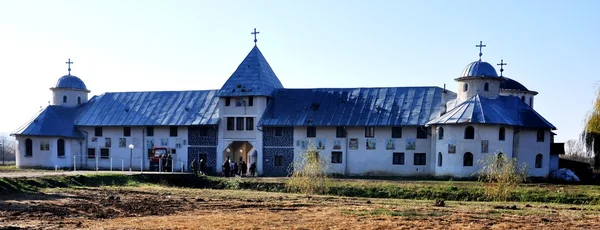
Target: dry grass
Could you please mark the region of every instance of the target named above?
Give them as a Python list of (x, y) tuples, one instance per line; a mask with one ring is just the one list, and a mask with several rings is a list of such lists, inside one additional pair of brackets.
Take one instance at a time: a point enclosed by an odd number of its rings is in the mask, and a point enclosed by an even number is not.
[[(8, 204), (35, 205), (41, 203), (58, 206), (87, 199), (92, 205), (98, 200), (87, 198), (118, 194), (124, 203), (130, 200), (139, 200), (155, 197), (157, 206), (167, 201), (179, 202), (181, 207), (167, 207), (173, 210), (170, 215), (149, 215), (142, 213), (138, 216), (124, 214), (116, 217), (94, 219), (67, 215), (60, 218), (49, 219), (42, 216), (32, 215), (23, 218), (9, 219), (12, 213), (1, 213), (0, 226), (16, 225), (23, 227), (75, 228), (130, 229), (134, 228), (151, 229), (416, 229), (584, 229), (600, 229), (600, 206), (580, 205), (555, 205), (532, 203), (527, 208), (525, 203), (465, 202), (446, 202), (446, 207), (435, 207), (431, 201), (384, 199), (372, 199), (275, 193), (235, 190), (184, 189), (155, 186), (140, 187), (122, 188), (103, 187), (98, 189), (49, 189), (46, 193), (56, 193), (53, 199), (41, 196), (11, 198), (5, 197), (0, 200), (0, 208), (5, 211)], [(119, 206), (109, 206), (103, 208), (119, 210)], [(515, 204), (516, 210), (506, 209)]]

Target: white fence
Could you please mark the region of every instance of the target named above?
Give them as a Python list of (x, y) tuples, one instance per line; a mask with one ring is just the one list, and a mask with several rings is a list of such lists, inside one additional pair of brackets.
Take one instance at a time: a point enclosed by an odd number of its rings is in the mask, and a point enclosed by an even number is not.
[(120, 157), (94, 158), (90, 158), (86, 155), (77, 155), (72, 157), (72, 166), (70, 167), (74, 171), (82, 170), (111, 171), (127, 171), (134, 172), (132, 171), (145, 172), (180, 172), (182, 173), (191, 171), (187, 160), (176, 158), (169, 159), (161, 158), (152, 161), (148, 158), (136, 157), (124, 158)]

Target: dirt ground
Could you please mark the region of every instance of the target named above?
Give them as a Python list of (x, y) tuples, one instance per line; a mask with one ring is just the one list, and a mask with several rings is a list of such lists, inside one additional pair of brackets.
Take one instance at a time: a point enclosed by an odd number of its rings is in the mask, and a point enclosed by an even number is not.
[(0, 228), (11, 229), (27, 228), (44, 229), (72, 229), (76, 228), (111, 229), (309, 229), (518, 229), (600, 229), (600, 206), (565, 205), (510, 203), (458, 202), (446, 202), (444, 207), (434, 206), (435, 201), (350, 198), (257, 192), (253, 191), (190, 189), (150, 186), (145, 187), (115, 188), (110, 187), (69, 189), (50, 189), (43, 194), (0, 197)]

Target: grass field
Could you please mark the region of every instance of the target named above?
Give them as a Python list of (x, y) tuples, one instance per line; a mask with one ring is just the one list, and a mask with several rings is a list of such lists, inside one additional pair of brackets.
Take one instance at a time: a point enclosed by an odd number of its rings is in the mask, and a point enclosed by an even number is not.
[[(259, 191), (264, 190), (277, 191), (282, 179), (247, 179), (242, 180), (215, 178), (199, 178), (196, 182), (190, 178), (172, 177), (138, 177), (122, 175), (88, 175), (82, 176), (35, 178), (4, 178), (0, 181), (0, 220), (0, 226), (19, 228), (93, 228), (116, 229), (146, 228), (231, 229), (399, 229), (453, 229), (596, 229), (600, 228), (600, 205), (564, 203), (515, 202), (486, 202), (480, 201), (446, 200), (443, 207), (434, 206), (435, 201), (426, 196), (413, 199), (398, 199), (363, 197), (357, 195), (374, 194), (384, 197), (389, 196), (382, 193), (360, 193), (353, 197), (292, 194), (288, 193)], [(397, 188), (407, 194), (421, 194), (418, 189), (429, 191), (458, 191), (465, 193), (476, 191), (479, 185), (475, 182), (435, 181), (388, 181), (366, 180), (337, 180), (334, 185), (356, 188)], [(519, 187), (520, 191), (546, 191), (545, 198), (555, 193), (576, 193), (583, 197), (598, 197), (598, 187), (594, 186), (532, 184)], [(200, 188), (183, 188), (182, 184), (194, 186)]]

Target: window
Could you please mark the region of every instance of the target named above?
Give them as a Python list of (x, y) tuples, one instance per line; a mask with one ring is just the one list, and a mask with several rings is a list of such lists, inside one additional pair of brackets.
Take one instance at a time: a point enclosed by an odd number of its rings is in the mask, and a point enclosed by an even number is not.
[(419, 126), (418, 128), (417, 126), (417, 139), (427, 139), (427, 128), (423, 126)]
[(543, 160), (543, 155), (541, 154), (537, 154), (535, 160), (535, 168), (542, 168)]
[(468, 89), (468, 84), (466, 83), (465, 82), (463, 86), (463, 90), (465, 93)]
[(404, 165), (404, 161), (405, 155), (403, 152), (394, 152), (393, 155), (393, 164), (396, 165)]
[(533, 97), (530, 97), (529, 100), (529, 106), (532, 107), (533, 107)]
[(283, 156), (279, 155), (275, 155), (274, 158), (274, 166), (283, 166)]
[(281, 127), (275, 127), (274, 130), (274, 135), (277, 136), (283, 136), (283, 128)]
[(392, 127), (392, 138), (402, 138), (402, 127)]
[(474, 128), (471, 126), (469, 126), (465, 128), (464, 139), (474, 139)]
[(199, 132), (199, 136), (204, 137), (208, 137), (209, 135), (208, 129), (210, 128), (206, 127), (199, 127), (198, 132)]
[(237, 117), (236, 120), (236, 130), (244, 130), (244, 117)]
[(248, 106), (253, 106), (253, 96), (249, 96), (248, 99)]
[(241, 107), (242, 105), (242, 103), (243, 99), (241, 98), (237, 98), (235, 99), (236, 101), (236, 107)]
[(95, 154), (95, 149), (93, 148), (88, 148), (87, 154), (87, 158), (93, 158), (91, 159), (95, 158), (96, 152)]
[(443, 127), (439, 127), (438, 130), (438, 138), (439, 140), (443, 140), (444, 136), (444, 131)]
[(484, 91), (489, 91), (489, 83), (486, 82), (484, 85)]
[(473, 154), (470, 152), (466, 152), (463, 157), (463, 166), (473, 166)]
[(331, 158), (332, 156), (331, 161), (331, 163), (337, 164), (341, 164), (342, 162), (342, 152), (338, 151), (334, 151), (333, 153), (332, 151)]
[(545, 134), (544, 130), (541, 129), (537, 131), (537, 142), (544, 142), (544, 141), (545, 137), (544, 139)]
[(147, 136), (152, 137), (150, 136), (154, 136), (154, 127), (146, 127), (147, 135)]
[(227, 117), (227, 130), (234, 130), (235, 124), (235, 118), (233, 117)]
[(171, 154), (176, 154), (176, 149), (171, 149)]
[(307, 132), (306, 137), (316, 137), (316, 127), (312, 126), (311, 127), (307, 127)]
[(102, 130), (103, 132), (102, 127), (95, 127), (95, 132), (94, 130), (95, 136), (101, 137), (99, 136), (102, 136), (103, 135)]
[(77, 104), (81, 104), (81, 97), (78, 97), (77, 100)]
[(109, 157), (109, 149), (107, 148), (104, 148), (100, 149), (100, 158), (103, 159), (108, 159)]
[(65, 143), (64, 139), (58, 139), (57, 144), (57, 156), (60, 157), (64, 157), (65, 155)]
[(225, 100), (225, 106), (230, 106), (231, 99), (229, 98), (231, 97), (226, 97)]
[(441, 167), (442, 165), (442, 154), (440, 151), (438, 154), (438, 166)]
[(246, 130), (254, 130), (254, 118), (252, 117), (246, 117)]
[(339, 127), (336, 127), (336, 137), (339, 138), (345, 138), (346, 136), (346, 132), (345, 127), (341, 126), (337, 126)]
[(171, 126), (170, 129), (170, 136), (173, 137), (177, 137), (178, 135), (178, 127), (176, 126)]
[(424, 153), (414, 153), (414, 165), (426, 165), (426, 154)]
[(67, 97), (65, 94), (63, 97), (63, 103), (67, 103)]
[(131, 136), (131, 127), (124, 127), (123, 130), (123, 136), (127, 137)]
[(499, 130), (499, 135), (498, 139), (501, 141), (505, 141), (505, 128), (503, 127), (502, 126)]
[(521, 98), (522, 102), (525, 102), (525, 97), (523, 95)]
[(375, 127), (365, 127), (365, 137), (374, 137), (375, 135)]
[(33, 149), (33, 145), (32, 140), (28, 138), (28, 139), (25, 140), (25, 156), (32, 156)]

